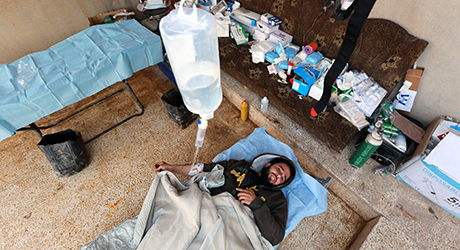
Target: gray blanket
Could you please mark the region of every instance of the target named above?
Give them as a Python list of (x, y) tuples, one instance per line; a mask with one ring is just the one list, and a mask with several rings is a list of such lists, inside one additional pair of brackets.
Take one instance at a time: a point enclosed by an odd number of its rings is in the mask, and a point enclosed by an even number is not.
[(223, 184), (223, 168), (218, 165), (209, 173), (203, 173), (195, 177), (185, 184), (181, 183), (173, 173), (165, 171), (159, 173), (155, 178), (147, 195), (140, 213), (137, 219), (128, 220), (113, 228), (101, 235), (95, 240), (81, 249), (93, 249), (213, 249), (273, 249), (270, 243), (261, 235), (253, 218), (252, 211), (247, 207), (242, 205), (227, 192), (214, 196), (210, 195), (208, 188), (219, 186)]

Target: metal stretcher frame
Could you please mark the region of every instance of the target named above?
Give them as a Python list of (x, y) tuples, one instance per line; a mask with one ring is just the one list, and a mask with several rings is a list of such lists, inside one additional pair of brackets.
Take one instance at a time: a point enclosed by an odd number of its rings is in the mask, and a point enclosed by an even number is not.
[[(124, 89), (128, 89), (140, 107), (140, 112), (134, 111), (136, 116), (143, 114), (143, 108), (127, 81), (135, 72), (157, 64), (163, 61), (161, 38), (143, 26), (136, 20), (132, 19), (109, 24), (92, 26), (50, 47), (49, 49), (29, 54), (9, 64), (0, 64), (0, 142), (20, 130), (33, 130), (41, 137), (40, 129), (49, 128), (62, 121), (58, 121), (48, 126), (39, 127), (34, 124), (38, 120), (59, 110), (95, 94), (112, 85), (123, 81), (125, 85)], [(87, 143), (132, 118), (130, 117), (86, 142)], [(86, 109), (86, 107), (63, 119), (67, 119)], [(88, 107), (95, 105), (98, 101)]]
[(42, 126), (38, 127), (35, 123), (31, 123), (28, 127), (24, 127), (17, 130), (18, 131), (33, 130), (37, 136), (41, 139), (43, 136), (41, 129), (47, 129), (53, 127), (61, 122), (70, 118), (79, 113), (117, 94), (122, 92), (122, 91), (127, 89), (131, 94), (136, 102), (141, 111), (130, 116), (121, 121), (91, 138), (85, 142), (85, 144), (89, 143), (94, 140), (106, 133), (119, 126), (131, 119), (137, 116), (141, 116), (144, 112), (144, 108), (142, 104), (137, 97), (129, 84), (127, 79), (123, 80), (124, 86), (120, 89), (92, 103), (86, 106), (51, 124), (46, 126)]

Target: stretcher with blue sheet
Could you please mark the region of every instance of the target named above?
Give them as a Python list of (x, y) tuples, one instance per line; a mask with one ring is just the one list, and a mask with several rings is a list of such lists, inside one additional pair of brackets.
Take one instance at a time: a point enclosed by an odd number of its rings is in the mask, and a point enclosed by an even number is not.
[[(52, 46), (46, 50), (27, 55), (9, 64), (0, 64), (0, 141), (14, 134), (17, 130), (26, 129), (38, 129), (33, 127), (35, 121), (65, 107), (95, 94), (113, 84), (122, 81), (126, 84), (124, 88), (129, 90), (142, 110), (139, 115), (143, 113), (143, 107), (130, 87), (127, 80), (133, 73), (161, 62), (163, 57), (161, 40), (159, 36), (153, 33), (135, 20), (128, 20), (115, 23), (92, 26)], [(129, 117), (114, 126), (118, 125), (133, 117)]]

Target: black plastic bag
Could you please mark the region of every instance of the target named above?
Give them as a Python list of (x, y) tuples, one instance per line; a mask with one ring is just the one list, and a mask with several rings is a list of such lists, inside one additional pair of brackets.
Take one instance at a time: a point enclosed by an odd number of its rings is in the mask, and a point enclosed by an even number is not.
[(45, 135), (38, 144), (39, 149), (43, 152), (55, 171), (57, 171), (60, 177), (73, 175), (79, 172), (89, 164), (89, 156), (85, 147), (81, 134), (70, 129), (53, 134)]
[(177, 87), (170, 90), (161, 97), (166, 109), (169, 119), (179, 126), (182, 130), (186, 128), (194, 121), (198, 118), (198, 115), (191, 112), (187, 109), (184, 103), (181, 95)]

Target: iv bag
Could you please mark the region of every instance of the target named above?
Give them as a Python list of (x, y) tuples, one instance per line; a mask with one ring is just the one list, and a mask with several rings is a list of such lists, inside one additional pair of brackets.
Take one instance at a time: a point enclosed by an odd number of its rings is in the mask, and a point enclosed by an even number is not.
[(182, 0), (179, 8), (173, 10), (167, 15), (161, 19), (159, 27), (164, 46), (166, 50), (171, 67), (179, 89), (184, 101), (185, 106), (192, 112), (198, 114), (204, 119), (211, 119), (215, 110), (218, 108), (222, 100), (222, 95), (218, 43), (216, 24), (214, 16), (205, 10), (197, 9), (196, 4), (191, 7), (183, 7), (184, 0)]

